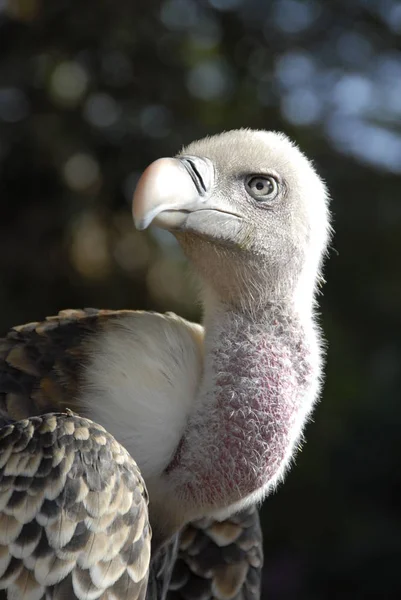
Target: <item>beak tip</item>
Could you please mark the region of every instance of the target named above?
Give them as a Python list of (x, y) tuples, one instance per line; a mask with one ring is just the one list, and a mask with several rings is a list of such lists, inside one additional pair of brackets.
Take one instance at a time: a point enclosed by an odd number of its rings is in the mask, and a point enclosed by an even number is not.
[(149, 224), (150, 224), (150, 220), (144, 216), (135, 215), (134, 211), (133, 213), (133, 219), (135, 227), (138, 231), (142, 231), (148, 228)]
[(135, 217), (134, 219), (134, 223), (136, 230), (141, 231), (145, 230), (146, 228), (142, 221), (138, 220), (135, 220)]

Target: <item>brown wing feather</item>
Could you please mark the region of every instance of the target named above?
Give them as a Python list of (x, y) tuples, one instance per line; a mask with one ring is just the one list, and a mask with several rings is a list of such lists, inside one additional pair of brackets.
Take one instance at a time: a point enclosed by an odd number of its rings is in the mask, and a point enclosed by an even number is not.
[(236, 514), (222, 522), (204, 519), (189, 524), (181, 533), (179, 553), (174, 569), (167, 598), (169, 600), (258, 600), (260, 596), (261, 570), (263, 562), (262, 539), (258, 512), (255, 506)]
[(48, 317), (45, 321), (32, 323), (12, 328), (5, 337), (0, 339), (0, 418), (18, 420), (67, 408), (80, 412), (78, 398), (82, 370), (88, 359), (87, 341), (106, 326), (109, 320), (130, 314), (134, 311), (114, 311), (91, 309), (84, 310), (65, 310), (53, 317)]
[(7, 590), (9, 600), (40, 600), (45, 597), (55, 599), (76, 598), (80, 600), (144, 600), (146, 592), (150, 554), (150, 531), (148, 517), (146, 489), (136, 464), (122, 446), (100, 426), (88, 420), (69, 413), (35, 417), (3, 427), (0, 431), (0, 589)]

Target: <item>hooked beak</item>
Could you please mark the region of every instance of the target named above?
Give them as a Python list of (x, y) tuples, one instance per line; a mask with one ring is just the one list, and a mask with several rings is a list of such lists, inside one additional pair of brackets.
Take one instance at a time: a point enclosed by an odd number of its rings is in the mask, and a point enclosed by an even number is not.
[(140, 230), (146, 229), (152, 223), (160, 227), (168, 229), (177, 229), (183, 224), (189, 212), (199, 209), (205, 203), (212, 184), (213, 174), (213, 165), (208, 159), (178, 158), (161, 158), (152, 163), (144, 172), (139, 181), (134, 194), (133, 203), (133, 214), (136, 227)]
[[(139, 181), (134, 194), (133, 203), (133, 215), (136, 228), (140, 230), (146, 229), (151, 223), (159, 227), (173, 231), (193, 231), (200, 234), (219, 237), (232, 219), (240, 220), (238, 215), (233, 214), (232, 208), (225, 199), (213, 198), (214, 171), (212, 162), (206, 158), (187, 156), (176, 158), (161, 158), (152, 163), (144, 172)], [(220, 232), (215, 231), (220, 228)]]

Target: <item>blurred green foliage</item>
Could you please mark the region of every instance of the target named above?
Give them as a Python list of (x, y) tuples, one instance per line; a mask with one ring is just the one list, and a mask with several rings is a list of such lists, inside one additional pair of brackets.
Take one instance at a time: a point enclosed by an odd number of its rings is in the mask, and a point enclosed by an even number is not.
[(141, 170), (154, 158), (175, 153), (183, 143), (224, 129), (247, 127), (284, 130), (314, 161), (330, 187), (336, 234), (325, 271), (327, 280), (321, 299), (322, 322), (328, 342), (326, 383), (322, 400), (307, 431), (307, 441), (284, 485), (265, 502), (262, 513), (265, 541), (264, 597), (281, 599), (394, 598), (401, 589), (398, 570), (401, 553), (400, 474), (401, 374), (401, 2), (394, 0), (150, 0), (143, 2), (96, 0), (0, 0), (0, 330), (70, 307), (147, 308), (176, 311), (190, 318), (199, 318), (195, 289), (173, 237), (153, 231), (148, 236), (134, 232), (130, 214), (131, 195)]

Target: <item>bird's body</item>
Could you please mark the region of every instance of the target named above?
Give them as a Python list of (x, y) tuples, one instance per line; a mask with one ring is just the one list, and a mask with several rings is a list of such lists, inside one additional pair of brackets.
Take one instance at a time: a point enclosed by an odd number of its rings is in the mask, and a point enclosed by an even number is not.
[[(175, 159), (159, 159), (143, 174), (134, 199), (134, 217), (139, 229), (154, 223), (173, 231), (203, 283), (204, 320), (202, 327), (175, 316), (133, 311), (66, 311), (43, 322), (13, 329), (0, 343), (0, 416), (8, 428), (28, 427), (36, 437), (42, 425), (34, 415), (48, 415), (57, 432), (64, 432), (66, 418), (76, 428), (96, 432), (96, 422), (106, 428), (105, 447), (128, 457), (124, 485), (131, 486), (122, 510), (125, 532), (91, 565), (75, 553), (58, 582), (50, 573), (31, 572), (31, 562), (13, 554), (13, 540), (3, 541), (5, 571), (0, 567), (0, 582), (33, 580), (45, 589), (47, 580), (49, 598), (64, 598), (69, 584), (78, 599), (143, 598), (147, 588), (148, 517), (153, 531), (153, 547), (148, 598), (164, 598), (179, 542), (181, 555), (171, 580), (173, 598), (184, 584), (183, 597), (216, 598), (257, 598), (261, 545), (255, 506), (283, 476), (319, 392), (321, 373), (320, 336), (313, 315), (315, 289), (328, 236), (328, 220), (325, 188), (305, 157), (282, 135), (241, 130), (193, 143)], [(101, 469), (103, 454), (79, 453), (67, 478), (80, 480), (74, 486), (97, 494), (106, 514), (114, 511), (114, 491), (92, 490), (85, 467)], [(15, 462), (8, 463), (8, 445), (4, 441), (2, 518), (14, 518), (16, 485)], [(77, 496), (83, 507), (78, 527), (94, 528), (89, 519), (104, 517), (87, 513), (86, 499)], [(20, 565), (19, 579), (7, 572), (9, 558)], [(105, 518), (99, 527), (106, 536), (117, 534)], [(24, 600), (41, 600), (39, 587), (36, 595), (23, 595)], [(54, 547), (65, 561), (64, 543)], [(23, 426), (6, 423), (32, 417)], [(149, 518), (145, 484), (149, 494)], [(67, 510), (60, 499), (60, 511)]]

